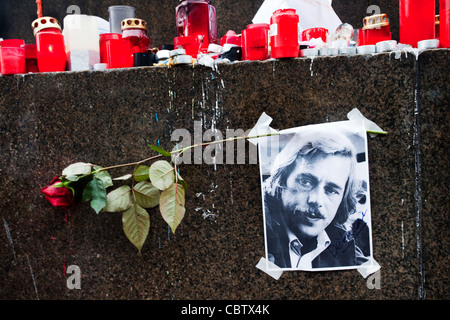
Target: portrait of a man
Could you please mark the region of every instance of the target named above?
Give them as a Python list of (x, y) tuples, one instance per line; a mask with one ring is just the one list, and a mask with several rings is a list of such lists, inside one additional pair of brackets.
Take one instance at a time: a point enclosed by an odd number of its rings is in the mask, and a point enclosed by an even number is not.
[[(321, 270), (354, 268), (367, 261), (371, 255), (370, 236), (370, 207), (368, 203), (368, 183), (367, 144), (364, 126), (360, 122), (346, 121), (295, 128), (280, 133), (278, 153), (269, 157), (270, 161), (261, 166), (266, 168), (262, 174), (262, 190), (264, 210), (266, 252), (267, 259), (282, 269), (297, 270)], [(260, 147), (260, 153), (269, 152), (263, 143)]]

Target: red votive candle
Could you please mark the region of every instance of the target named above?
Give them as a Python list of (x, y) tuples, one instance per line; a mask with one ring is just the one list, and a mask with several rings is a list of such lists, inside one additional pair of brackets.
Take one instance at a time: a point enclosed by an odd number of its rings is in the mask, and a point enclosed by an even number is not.
[(131, 49), (130, 42), (126, 40), (122, 39), (111, 39), (106, 42), (107, 58), (107, 69), (120, 68), (126, 68), (133, 67), (134, 63), (133, 55)]
[(67, 58), (65, 48), (64, 37), (61, 32), (61, 28), (59, 23), (55, 18), (49, 17), (43, 17), (35, 20), (32, 24), (33, 31), (36, 39), (37, 57), (39, 72), (52, 72), (65, 71)]
[(440, 31), (440, 47), (442, 48), (446, 48), (450, 47), (450, 0), (440, 0), (439, 5), (439, 9)]
[(18, 47), (14, 46), (10, 47), (4, 47), (2, 41), (1, 54), (1, 75), (10, 75), (22, 73), (26, 73), (25, 58), (25, 49), (22, 47)]
[(296, 9), (277, 9), (270, 18), (270, 30), (271, 40), (272, 58), (290, 58), (299, 56), (299, 33), (298, 29), (299, 23), (299, 17), (296, 13)]
[(400, 0), (399, 3), (400, 31), (400, 43), (413, 45), (413, 47), (417, 47), (417, 42), (424, 40), (433, 39), (435, 38), (435, 0)]
[(122, 35), (118, 33), (105, 33), (99, 35), (99, 44), (100, 58), (100, 62), (103, 63), (107, 63), (107, 50), (106, 46), (108, 41), (112, 39), (121, 39)]
[(243, 59), (246, 60), (264, 60), (268, 59), (269, 51), (269, 24), (260, 23), (262, 24), (251, 24), (247, 26), (245, 30), (242, 31), (242, 37)]

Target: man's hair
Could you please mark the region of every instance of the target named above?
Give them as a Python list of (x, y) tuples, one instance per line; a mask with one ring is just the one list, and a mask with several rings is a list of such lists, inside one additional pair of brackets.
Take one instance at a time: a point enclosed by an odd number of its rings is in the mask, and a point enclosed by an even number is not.
[(264, 183), (264, 195), (272, 199), (281, 201), (281, 190), (286, 187), (286, 181), (296, 164), (296, 160), (302, 158), (308, 161), (313, 161), (319, 156), (337, 156), (348, 157), (351, 161), (350, 174), (346, 183), (343, 198), (336, 214), (335, 221), (342, 224), (346, 221), (349, 215), (355, 211), (356, 205), (356, 199), (354, 190), (356, 157), (356, 153), (353, 145), (345, 135), (336, 130), (310, 130), (304, 133), (296, 133), (276, 157), (271, 168), (271, 175)]

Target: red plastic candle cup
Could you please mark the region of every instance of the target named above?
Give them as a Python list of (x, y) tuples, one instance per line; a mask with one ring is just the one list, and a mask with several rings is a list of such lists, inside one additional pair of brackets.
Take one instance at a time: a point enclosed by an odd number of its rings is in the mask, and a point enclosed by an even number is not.
[(234, 31), (230, 30), (221, 38), (220, 43), (220, 45), (223, 46), (226, 44), (230, 44), (235, 45), (240, 47), (242, 46), (241, 39)]
[(304, 41), (308, 41), (312, 39), (316, 39), (321, 38), (326, 44), (327, 39), (328, 29), (324, 28), (311, 28), (304, 30), (302, 33), (302, 40)]
[(413, 47), (417, 47), (417, 42), (424, 40), (435, 39), (435, 0), (400, 0), (399, 3), (400, 31), (400, 43), (413, 45)]
[(4, 47), (20, 47), (24, 45), (25, 45), (25, 41), (21, 39), (6, 39), (1, 42), (1, 46)]
[(134, 63), (133, 54), (131, 53), (131, 49), (130, 42), (126, 40), (122, 39), (111, 39), (106, 42), (107, 60), (107, 69), (120, 68), (126, 68), (133, 67)]
[(450, 0), (440, 0), (439, 5), (439, 10), (440, 30), (439, 34), (440, 38), (440, 47), (443, 48), (449, 48), (450, 46)]
[(64, 37), (61, 32), (61, 28), (59, 23), (55, 18), (49, 17), (42, 17), (33, 21), (32, 26), (36, 41), (38, 66), (39, 72), (57, 72), (66, 70), (66, 64), (67, 60)]
[(200, 51), (206, 52), (210, 43), (217, 43), (216, 11), (214, 6), (210, 5), (208, 0), (184, 0), (176, 8), (176, 19), (177, 37), (186, 36), (194, 36), (198, 38), (201, 43)]
[(26, 72), (29, 73), (35, 73), (39, 72), (37, 60), (37, 48), (35, 44), (26, 44), (22, 46), (25, 50), (25, 54)]
[(26, 72), (25, 57), (25, 49), (21, 47), (15, 47), (17, 46), (9, 47), (4, 47), (2, 42), (1, 53), (1, 75), (10, 75), (24, 73)]
[(54, 33), (41, 32), (36, 35), (37, 55), (39, 72), (58, 72), (66, 70), (66, 64), (67, 58), (66, 54), (65, 49), (64, 39), (62, 34)]
[(269, 51), (269, 24), (260, 23), (262, 24), (252, 24), (248, 25), (246, 29), (242, 31), (242, 43), (244, 55), (244, 60), (264, 60), (268, 59)]
[(122, 37), (122, 35), (117, 33), (105, 33), (99, 35), (99, 41), (100, 59), (100, 63), (107, 63), (107, 52), (106, 45), (109, 40), (114, 39), (121, 39)]
[(386, 14), (378, 14), (366, 17), (365, 16), (363, 23), (363, 27), (358, 34), (359, 42), (359, 46), (368, 45), (376, 45), (378, 42), (390, 40), (392, 39), (392, 35), (390, 29), (390, 25)]
[(122, 20), (122, 39), (130, 42), (130, 45), (132, 54), (137, 53), (147, 53), (149, 49), (150, 45), (150, 39), (147, 33), (147, 29), (145, 20), (140, 19), (131, 18)]
[(270, 18), (270, 30), (271, 40), (272, 58), (290, 58), (299, 56), (299, 17), (296, 13), (296, 9), (277, 9)]
[(200, 44), (201, 44), (198, 38), (199, 37), (191, 36), (183, 36), (179, 37), (175, 37), (174, 40), (174, 48), (176, 49), (181, 47), (181, 48), (185, 49), (186, 53), (186, 55), (189, 55), (195, 58), (196, 58), (198, 54), (200, 51)]

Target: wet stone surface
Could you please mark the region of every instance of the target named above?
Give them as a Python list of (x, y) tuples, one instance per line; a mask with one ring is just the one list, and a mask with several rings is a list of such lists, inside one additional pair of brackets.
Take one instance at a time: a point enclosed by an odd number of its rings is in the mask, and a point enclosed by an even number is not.
[[(448, 203), (447, 199), (448, 163), (446, 134), (448, 127), (447, 105), (449, 88), (448, 73), (449, 50), (429, 50), (418, 56), (403, 53), (398, 59), (388, 53), (371, 56), (303, 58), (260, 62), (243, 62), (219, 66), (217, 72), (203, 66), (149, 67), (99, 72), (72, 72), (0, 77), (0, 151), (2, 228), (0, 246), (0, 298), (7, 299), (389, 299), (449, 298), (445, 283), (448, 260)], [(282, 129), (309, 124), (343, 120), (354, 107), (387, 131), (387, 135), (369, 139), (369, 158), (374, 257), (381, 266), (381, 289), (369, 289), (365, 280), (356, 270), (329, 272), (287, 272), (277, 281), (255, 267), (264, 253), (263, 222), (259, 170), (257, 164), (199, 164), (181, 165), (180, 172), (189, 185), (186, 197), (187, 214), (175, 234), (171, 233), (157, 210), (150, 212), (151, 225), (149, 235), (140, 255), (124, 235), (120, 214), (95, 212), (85, 204), (67, 212), (52, 208), (39, 191), (69, 164), (80, 161), (106, 166), (135, 161), (148, 157), (151, 152), (147, 145), (158, 143), (167, 149), (172, 149), (171, 133), (180, 128), (193, 132), (196, 121), (201, 121), (202, 130), (251, 129), (263, 111), (273, 118), (272, 127)], [(64, 266), (77, 265), (81, 271), (82, 290), (67, 289)], [(113, 175), (128, 173), (120, 170)]]

